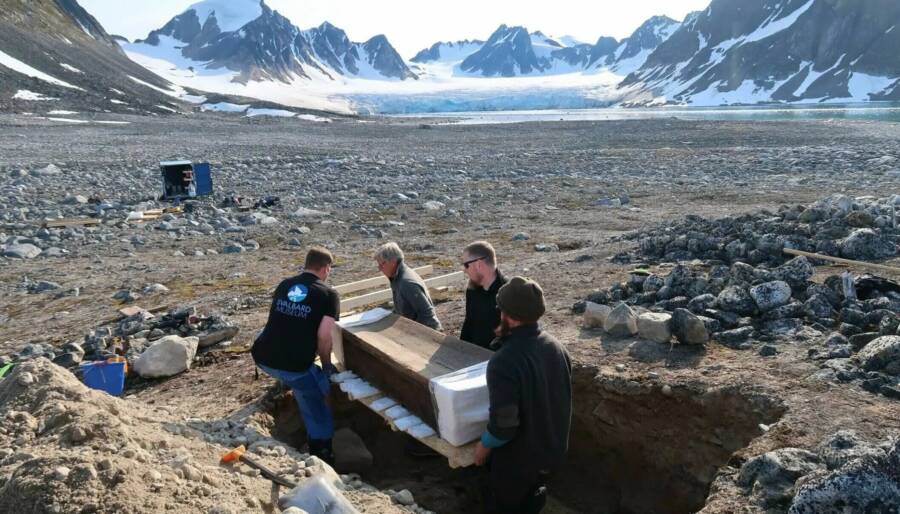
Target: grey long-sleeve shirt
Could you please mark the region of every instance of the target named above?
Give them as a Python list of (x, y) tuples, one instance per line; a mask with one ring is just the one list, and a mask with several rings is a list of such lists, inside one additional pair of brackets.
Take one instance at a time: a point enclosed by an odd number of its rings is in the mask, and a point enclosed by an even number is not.
[(419, 275), (404, 263), (400, 262), (396, 276), (390, 280), (395, 313), (441, 332), (442, 326), (435, 313), (434, 306), (426, 285)]

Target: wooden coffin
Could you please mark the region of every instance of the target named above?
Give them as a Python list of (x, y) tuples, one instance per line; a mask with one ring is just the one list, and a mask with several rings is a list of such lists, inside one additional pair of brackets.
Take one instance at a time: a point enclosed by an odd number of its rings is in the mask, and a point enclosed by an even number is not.
[(341, 329), (343, 360), (344, 367), (350, 370), (397, 401), (433, 428), (437, 428), (435, 412), (429, 387), (429, 380), (489, 360), (492, 353), (485, 349), (441, 333), (397, 315), (392, 314), (379, 321), (368, 325)]

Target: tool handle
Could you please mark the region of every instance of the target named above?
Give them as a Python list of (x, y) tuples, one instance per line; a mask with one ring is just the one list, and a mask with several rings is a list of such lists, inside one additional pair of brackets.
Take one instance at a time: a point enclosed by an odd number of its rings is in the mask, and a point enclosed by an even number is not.
[(240, 455), (240, 460), (250, 466), (260, 471), (263, 476), (273, 482), (286, 487), (295, 488), (297, 484), (285, 478), (280, 476), (267, 467), (244, 455)]

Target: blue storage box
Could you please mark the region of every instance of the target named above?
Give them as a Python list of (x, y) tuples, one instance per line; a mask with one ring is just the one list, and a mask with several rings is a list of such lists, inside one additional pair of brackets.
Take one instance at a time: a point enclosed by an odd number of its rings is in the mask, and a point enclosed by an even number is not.
[(122, 396), (124, 389), (127, 363), (123, 361), (118, 362), (112, 361), (98, 361), (80, 365), (83, 376), (83, 382), (90, 388), (103, 391), (114, 396)]

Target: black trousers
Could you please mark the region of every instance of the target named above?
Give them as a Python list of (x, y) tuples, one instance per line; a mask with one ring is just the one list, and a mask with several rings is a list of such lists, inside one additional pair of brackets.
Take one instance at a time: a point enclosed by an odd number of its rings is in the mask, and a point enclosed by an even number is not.
[(491, 461), (488, 466), (486, 485), (483, 494), (485, 509), (485, 514), (539, 514), (546, 504), (547, 489), (546, 485), (547, 473), (539, 470), (529, 469), (514, 469), (504, 466), (499, 466)]

